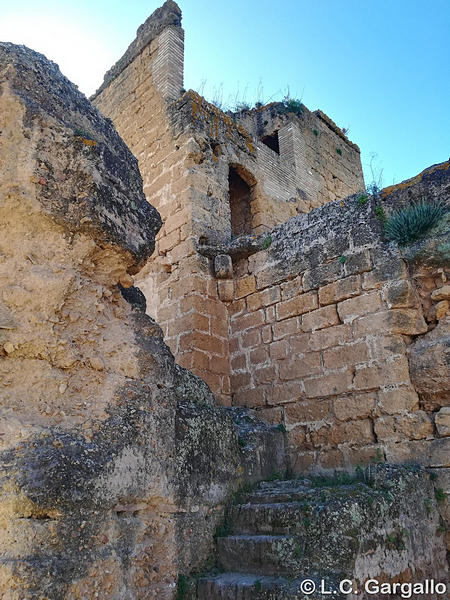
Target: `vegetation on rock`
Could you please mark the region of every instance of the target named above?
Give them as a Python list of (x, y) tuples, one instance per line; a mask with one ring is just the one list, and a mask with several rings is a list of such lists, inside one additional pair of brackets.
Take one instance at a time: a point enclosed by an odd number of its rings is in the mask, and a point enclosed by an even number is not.
[(447, 211), (446, 207), (440, 202), (432, 203), (423, 199), (413, 205), (395, 212), (387, 219), (384, 227), (387, 238), (393, 240), (402, 245), (417, 239), (439, 222), (439, 221)]

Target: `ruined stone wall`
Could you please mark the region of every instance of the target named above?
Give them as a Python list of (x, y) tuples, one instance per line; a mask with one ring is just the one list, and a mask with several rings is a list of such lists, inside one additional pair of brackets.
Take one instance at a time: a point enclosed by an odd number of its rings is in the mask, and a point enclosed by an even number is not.
[[(169, 108), (170, 117), (176, 132), (190, 131), (196, 143), (195, 164), (189, 174), (197, 195), (193, 196), (194, 208), (199, 214), (192, 217), (198, 221), (197, 233), (215, 239), (223, 239), (231, 235), (230, 201), (228, 176), (230, 167), (238, 170), (251, 189), (250, 208), (252, 216), (252, 233), (259, 234), (272, 228), (301, 212), (306, 212), (324, 203), (363, 190), (364, 186), (359, 151), (323, 113), (311, 113), (305, 106), (299, 116), (287, 112), (283, 104), (273, 104), (263, 108), (234, 114), (224, 113), (191, 90)], [(278, 133), (280, 154), (261, 141), (272, 129)]]
[[(163, 220), (163, 225), (156, 238), (156, 247), (152, 260), (135, 280), (147, 297), (147, 312), (157, 320), (163, 331), (165, 340), (181, 365), (191, 369), (205, 380), (223, 404), (229, 404), (229, 379), (226, 307), (218, 300), (216, 286), (209, 273), (208, 261), (195, 255), (193, 231), (199, 208), (189, 174), (195, 162), (197, 145), (188, 131), (173, 131), (166, 110), (175, 93), (166, 94), (166, 89), (175, 90), (168, 84), (175, 80), (180, 84), (176, 93), (180, 94), (182, 81), (182, 60), (173, 61), (173, 44), (177, 44), (177, 56), (182, 55), (183, 30), (173, 24), (165, 12), (161, 15), (157, 10), (146, 23), (158, 23), (150, 30), (159, 32), (156, 37), (139, 42), (141, 35), (139, 29), (136, 44), (139, 49), (127, 66), (112, 78), (107, 76), (105, 83), (93, 99), (95, 105), (113, 121), (119, 132), (137, 158), (144, 182), (144, 191), (148, 200), (157, 208)], [(172, 46), (166, 42), (168, 37), (174, 40)]]
[[(147, 265), (134, 279), (146, 296), (148, 313), (160, 323), (167, 342), (180, 364), (191, 369), (208, 383), (220, 402), (230, 404), (229, 359), (227, 313), (212, 275), (210, 262), (197, 254), (195, 248), (196, 240), (229, 241), (232, 236), (232, 223), (240, 219), (230, 211), (230, 170), (234, 170), (248, 188), (249, 205), (244, 212), (250, 214), (249, 228), (252, 234), (259, 234), (314, 206), (363, 187), (358, 149), (318, 117), (305, 109), (306, 126), (292, 115), (278, 113), (272, 105), (263, 114), (280, 128), (280, 156), (259, 140), (265, 129), (247, 131), (237, 116), (227, 115), (192, 91), (181, 95), (183, 76), (183, 34), (180, 8), (169, 0), (138, 29), (137, 36), (125, 54), (105, 76), (105, 81), (93, 98), (94, 104), (112, 120), (120, 134), (138, 159), (147, 200), (159, 210), (164, 224), (157, 236), (155, 253)], [(310, 171), (313, 164), (318, 173), (324, 167), (325, 180)], [(317, 126), (317, 137), (310, 129)], [(341, 156), (334, 151), (342, 146)], [(341, 172), (335, 164), (340, 163)]]
[[(351, 142), (339, 127), (320, 110), (312, 112), (303, 104), (294, 114), (283, 103), (273, 103), (256, 109), (236, 113), (235, 118), (253, 136), (260, 141), (257, 146), (260, 153), (258, 163), (262, 173), (268, 176), (264, 186), (269, 196), (277, 198), (280, 192), (278, 186), (286, 187), (284, 182), (275, 180), (270, 175), (270, 166), (277, 163), (288, 165), (296, 188), (290, 197), (295, 197), (300, 188), (302, 194), (298, 212), (307, 212), (313, 208), (330, 201), (343, 198), (364, 189), (364, 184), (359, 149), (357, 145)], [(266, 136), (274, 133), (278, 135), (280, 155), (276, 153), (261, 142)]]
[(449, 203), (448, 163), (426, 172), (421, 184), (407, 186), (380, 199), (355, 196), (340, 202), (334, 202), (295, 218), (271, 232), (271, 246), (235, 263), (235, 300), (229, 304), (231, 375), (233, 404), (255, 408), (265, 419), (286, 425), (292, 473), (353, 467), (379, 460), (391, 462), (416, 462), (438, 468), (447, 493), (450, 459), (448, 431), (450, 378), (448, 348), (450, 318), (448, 308), (449, 278), (448, 224), (439, 235), (430, 234), (430, 243), (419, 245), (418, 256), (428, 256), (429, 260), (405, 261), (407, 251), (383, 240), (380, 206), (387, 213), (424, 196)]

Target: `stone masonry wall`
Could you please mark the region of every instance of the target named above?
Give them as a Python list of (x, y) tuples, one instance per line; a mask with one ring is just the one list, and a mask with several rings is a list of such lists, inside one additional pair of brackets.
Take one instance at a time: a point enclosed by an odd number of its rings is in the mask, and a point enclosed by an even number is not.
[[(121, 72), (103, 86), (93, 100), (95, 105), (113, 121), (118, 131), (138, 159), (147, 199), (157, 208), (163, 220), (163, 225), (156, 237), (155, 251), (151, 261), (135, 280), (147, 297), (147, 312), (158, 321), (163, 331), (165, 340), (177, 358), (178, 363), (190, 369), (205, 380), (223, 404), (230, 404), (229, 369), (226, 308), (217, 296), (217, 286), (209, 271), (208, 259), (196, 255), (193, 232), (195, 225), (195, 191), (188, 175), (195, 165), (197, 145), (188, 131), (174, 132), (167, 115), (167, 99), (162, 95), (165, 88), (164, 79), (171, 81), (179, 76), (179, 62), (174, 65), (163, 57), (173, 51), (166, 44), (167, 28), (154, 38), (150, 40)], [(182, 40), (182, 31), (179, 26), (176, 40)], [(148, 21), (161, 19), (156, 12)], [(170, 32), (177, 28), (171, 23)]]
[[(303, 201), (300, 205), (300, 212), (305, 212), (324, 203), (345, 197), (364, 189), (364, 184), (359, 149), (357, 145), (351, 142), (339, 127), (320, 110), (312, 112), (304, 105), (295, 115), (279, 103), (273, 103), (256, 109), (240, 112), (235, 115), (236, 120), (257, 139), (261, 140), (267, 135), (278, 132), (280, 156), (261, 142), (257, 144), (261, 155), (259, 163), (261, 170), (266, 172), (267, 166), (281, 158), (281, 164), (287, 162), (295, 179), (295, 185), (304, 192)], [(271, 186), (270, 172), (265, 188), (269, 196), (278, 196), (279, 190)]]
[[(229, 357), (227, 311), (220, 298), (209, 260), (196, 254), (196, 241), (203, 239), (229, 241), (232, 236), (231, 225), (229, 172), (232, 167), (250, 187), (251, 232), (257, 234), (270, 229), (300, 212), (306, 211), (344, 191), (349, 193), (363, 187), (358, 149), (342, 137), (337, 136), (325, 122), (305, 109), (305, 116), (318, 130), (317, 137), (309, 131), (304, 135), (293, 114), (271, 115), (274, 107), (267, 109), (271, 125), (275, 118), (280, 127), (280, 156), (261, 142), (256, 131), (249, 133), (240, 123), (207, 102), (194, 92), (181, 93), (183, 69), (183, 31), (181, 27), (181, 11), (175, 3), (169, 0), (138, 29), (137, 36), (121, 59), (106, 75), (104, 82), (93, 98), (94, 103), (113, 123), (138, 160), (147, 200), (157, 208), (163, 220), (163, 226), (157, 235), (155, 253), (142, 271), (124, 284), (136, 283), (146, 295), (148, 313), (160, 323), (167, 343), (175, 355), (178, 363), (191, 369), (208, 383), (221, 403), (230, 405)], [(325, 181), (309, 174), (308, 161), (320, 168), (317, 157), (323, 151), (323, 166), (341, 160), (343, 165), (353, 164), (339, 178), (347, 184), (342, 189), (335, 186), (332, 195), (325, 190)], [(324, 147), (340, 144), (344, 150), (331, 159)], [(312, 143), (307, 137), (314, 136), (315, 150), (306, 150)]]
[(252, 407), (268, 421), (285, 424), (293, 474), (353, 467), (381, 460), (400, 463), (417, 462), (437, 469), (447, 493), (450, 456), (448, 417), (450, 380), (448, 341), (450, 321), (448, 307), (450, 256), (447, 248), (448, 228), (428, 239), (435, 258), (425, 268), (421, 262), (407, 262), (396, 243), (383, 241), (380, 208), (387, 212), (424, 196), (450, 203), (449, 163), (425, 171), (420, 184), (411, 184), (380, 199), (356, 196), (324, 205), (307, 215), (300, 215), (272, 231), (270, 247), (235, 263), (235, 300), (229, 304), (232, 404)]

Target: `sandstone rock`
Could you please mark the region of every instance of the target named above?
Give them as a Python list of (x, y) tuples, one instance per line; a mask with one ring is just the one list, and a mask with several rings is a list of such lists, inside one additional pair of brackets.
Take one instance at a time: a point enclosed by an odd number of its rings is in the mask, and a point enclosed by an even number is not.
[(436, 427), (440, 436), (444, 437), (446, 436), (450, 436), (450, 407), (448, 406), (443, 408), (435, 415), (435, 421)]
[[(214, 531), (223, 514), (223, 502), (248, 475), (254, 481), (264, 473), (264, 465), (249, 473), (250, 460), (241, 454), (236, 427), (230, 415), (214, 407), (212, 394), (203, 381), (176, 365), (157, 324), (140, 310), (138, 290), (132, 287), (117, 289), (126, 272), (136, 272), (153, 250), (155, 235), (161, 223), (158, 213), (146, 202), (136, 161), (110, 124), (59, 72), (55, 64), (23, 47), (0, 43), (0, 271), (2, 312), (15, 327), (0, 330), (0, 343), (4, 353), (0, 362), (0, 521), (7, 524), (0, 537), (0, 596), (7, 598), (66, 600), (88, 597), (172, 598), (179, 570), (199, 569), (210, 552)], [(266, 455), (282, 454), (281, 431), (270, 431), (273, 443)], [(259, 423), (260, 447), (264, 447), (265, 426)]]
[[(33, 148), (34, 162), (28, 176), (30, 182), (34, 176), (46, 182), (31, 185), (44, 210), (57, 221), (71, 227), (72, 232), (83, 231), (95, 232), (99, 239), (119, 244), (133, 256), (132, 262), (141, 262), (152, 254), (154, 246), (154, 235), (162, 223), (155, 209), (146, 202), (142, 189), (142, 181), (136, 161), (111, 125), (59, 71), (57, 65), (23, 46), (1, 43), (0, 48), (0, 73), (7, 78), (8, 84), (3, 86), (3, 113), (6, 118), (5, 106), (15, 102), (23, 120), (22, 135), (44, 126), (38, 145)], [(63, 179), (63, 174), (68, 168), (73, 177)], [(108, 178), (114, 185), (106, 185)]]
[(422, 401), (438, 407), (443, 403), (448, 403), (450, 388), (450, 318), (446, 317), (430, 332), (418, 338), (408, 349), (411, 380)]
[(434, 301), (450, 300), (450, 285), (445, 285), (439, 288), (438, 288), (431, 293), (431, 299)]
[(438, 302), (435, 307), (436, 311), (436, 318), (437, 320), (441, 320), (448, 313), (450, 304), (448, 300), (445, 300)]

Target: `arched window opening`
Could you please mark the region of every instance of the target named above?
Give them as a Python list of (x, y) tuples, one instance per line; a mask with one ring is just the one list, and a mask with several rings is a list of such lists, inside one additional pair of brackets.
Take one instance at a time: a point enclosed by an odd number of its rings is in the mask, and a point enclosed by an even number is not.
[(230, 166), (229, 171), (229, 192), (231, 219), (231, 227), (233, 236), (237, 236), (252, 233), (252, 215), (250, 203), (251, 203), (251, 187), (240, 175), (236, 168)]

